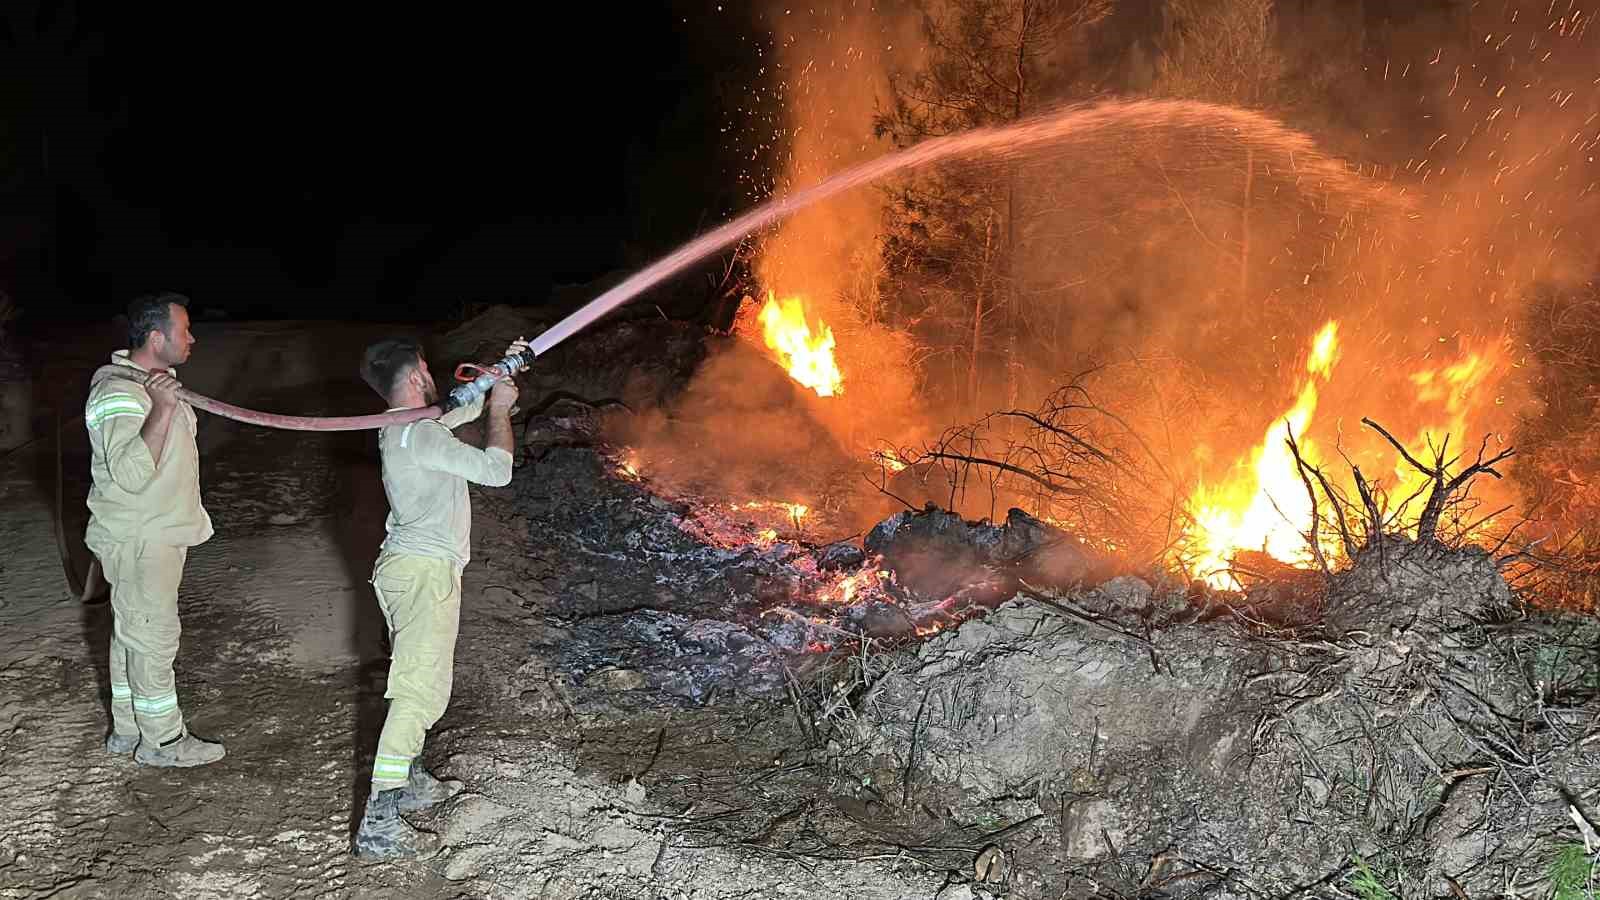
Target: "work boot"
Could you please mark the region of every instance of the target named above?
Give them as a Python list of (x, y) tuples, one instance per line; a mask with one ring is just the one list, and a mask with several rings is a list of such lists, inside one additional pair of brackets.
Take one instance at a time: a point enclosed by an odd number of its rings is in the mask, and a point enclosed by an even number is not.
[(401, 799), (405, 787), (374, 792), (369, 798), (355, 841), (355, 854), (362, 859), (375, 860), (430, 855), (439, 848), (439, 839), (437, 835), (416, 829), (400, 817)]
[(452, 797), (463, 789), (463, 783), (458, 780), (439, 780), (425, 770), (418, 761), (412, 760), (407, 784), (402, 788), (398, 807), (401, 812), (412, 812), (422, 810)]
[(225, 750), (223, 744), (199, 739), (185, 730), (177, 737), (154, 746), (142, 741), (135, 753), (135, 760), (141, 764), (156, 767), (192, 767), (210, 764), (224, 758)]
[(128, 734), (121, 734), (113, 731), (105, 740), (105, 748), (107, 752), (117, 755), (128, 755), (134, 753), (140, 742), (140, 737), (138, 733)]

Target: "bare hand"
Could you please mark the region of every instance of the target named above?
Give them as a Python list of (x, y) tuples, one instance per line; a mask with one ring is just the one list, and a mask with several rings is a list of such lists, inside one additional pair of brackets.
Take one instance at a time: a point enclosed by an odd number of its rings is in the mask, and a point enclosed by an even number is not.
[(509, 411), (517, 399), (519, 392), (514, 380), (507, 378), (496, 382), (493, 386), (488, 397), (488, 404), (491, 410), (502, 412)]
[(175, 406), (178, 400), (176, 392), (181, 385), (174, 377), (163, 372), (151, 372), (146, 382), (146, 387), (151, 399), (152, 405), (156, 410)]
[(527, 352), (530, 348), (529, 343), (521, 335), (517, 339), (510, 343), (502, 357)]

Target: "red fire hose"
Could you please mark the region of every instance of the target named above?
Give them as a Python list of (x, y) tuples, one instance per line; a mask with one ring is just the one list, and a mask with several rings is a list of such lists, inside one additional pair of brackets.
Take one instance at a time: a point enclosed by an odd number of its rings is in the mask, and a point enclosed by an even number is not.
[[(210, 398), (179, 386), (175, 391), (178, 397), (196, 408), (243, 423), (277, 429), (303, 431), (349, 431), (377, 429), (393, 424), (402, 424), (441, 416), (445, 412), (443, 404), (372, 415), (332, 417), (313, 417), (276, 414), (247, 409)], [(91, 553), (87, 570), (79, 574), (65, 533), (61, 434), (62, 420), (58, 418), (56, 433), (56, 497), (55, 535), (65, 576), (72, 593), (85, 603), (104, 598), (107, 588), (97, 560)], [(471, 367), (479, 374), (453, 392), (450, 405), (457, 406), (481, 396), (506, 371), (516, 372), (527, 364), (522, 358), (511, 357), (498, 368)], [(108, 376), (143, 385), (148, 376), (113, 373)], [(461, 379), (463, 372), (458, 370), (457, 377)]]
[[(393, 424), (402, 424), (423, 419), (436, 418), (444, 413), (439, 405), (373, 415), (333, 417), (308, 417), (268, 413), (247, 409), (210, 398), (179, 386), (175, 392), (179, 398), (199, 409), (243, 423), (284, 430), (311, 431), (348, 431), (377, 429)], [(144, 385), (146, 377), (116, 373), (108, 376)]]

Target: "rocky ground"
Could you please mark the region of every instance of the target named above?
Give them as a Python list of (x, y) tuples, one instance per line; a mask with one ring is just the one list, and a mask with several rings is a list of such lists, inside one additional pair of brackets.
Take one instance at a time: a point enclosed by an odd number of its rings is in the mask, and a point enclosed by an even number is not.
[[(1302, 579), (1245, 597), (1220, 597), (1122, 566), (1021, 512), (996, 525), (908, 510), (864, 534), (771, 508), (740, 508), (654, 481), (605, 437), (596, 400), (657, 405), (701, 358), (705, 343), (678, 324), (637, 322), (603, 330), (563, 350), (571, 379), (552, 362), (528, 384), (519, 468), (509, 489), (475, 492), (474, 560), (466, 573), (454, 700), (424, 754), (436, 772), (465, 781), (466, 792), (417, 821), (445, 838), (432, 859), (362, 866), (347, 852), (383, 712), (382, 621), (365, 583), (386, 512), (371, 436), (274, 433), (205, 418), (203, 484), (218, 536), (192, 553), (181, 599), (185, 630), (177, 676), (193, 729), (228, 743), (229, 757), (214, 767), (180, 772), (146, 769), (104, 753), (108, 609), (67, 598), (51, 533), (51, 442), (21, 445), (0, 465), (0, 764), (0, 805), (12, 818), (0, 835), (0, 896), (760, 898), (819, 894), (867, 898), (1384, 896), (1548, 896), (1564, 859), (1586, 887), (1600, 804), (1600, 630), (1588, 619), (1536, 616), (1512, 596), (1489, 556), (1393, 540), (1332, 580)], [(353, 362), (381, 326), (207, 324), (183, 380), (198, 391), (259, 409), (313, 413), (372, 409)], [(36, 381), (67, 390), (115, 340), (95, 334), (32, 359)], [(536, 329), (502, 310), (436, 340), (435, 362)], [(47, 424), (50, 391), (39, 389), (30, 421)], [(67, 469), (82, 469), (81, 447), (68, 442)]]

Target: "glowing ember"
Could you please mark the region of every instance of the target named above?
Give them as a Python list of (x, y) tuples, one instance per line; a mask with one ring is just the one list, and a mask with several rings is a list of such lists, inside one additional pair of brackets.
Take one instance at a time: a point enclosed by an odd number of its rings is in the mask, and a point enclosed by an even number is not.
[(891, 580), (891, 573), (880, 569), (875, 564), (842, 579), (835, 585), (818, 593), (817, 599), (824, 604), (852, 605), (864, 590), (876, 586), (879, 582)]
[(763, 326), (766, 346), (774, 351), (792, 378), (824, 398), (842, 393), (843, 377), (832, 355), (835, 341), (831, 328), (819, 321), (815, 336), (806, 318), (804, 303), (799, 297), (786, 297), (780, 302), (770, 292), (768, 299), (759, 316)]
[(682, 529), (711, 544), (726, 548), (734, 548), (748, 544), (769, 545), (778, 541), (782, 535), (779, 529), (787, 528), (803, 533), (807, 517), (813, 512), (806, 504), (777, 501), (753, 500), (742, 502), (704, 504), (690, 504), (697, 511), (679, 522)]
[(1315, 336), (1306, 365), (1306, 376), (1292, 407), (1268, 427), (1261, 442), (1228, 480), (1216, 486), (1199, 486), (1189, 501), (1196, 523), (1186, 542), (1196, 574), (1214, 587), (1225, 588), (1232, 584), (1228, 569), (1231, 558), (1241, 550), (1261, 551), (1281, 561), (1297, 564), (1309, 563), (1311, 556), (1304, 532), (1310, 524), (1311, 506), (1292, 453), (1284, 440), (1289, 431), (1303, 447), (1308, 445), (1303, 437), (1318, 403), (1318, 385), (1329, 378), (1338, 353), (1337, 322), (1329, 321)]
[(810, 511), (809, 505), (779, 501), (746, 501), (748, 502), (728, 504), (731, 512), (782, 510), (793, 525), (797, 528), (802, 527), (802, 521)]
[(901, 472), (907, 467), (907, 463), (900, 459), (894, 451), (886, 449), (874, 450), (871, 456), (875, 462), (892, 472)]
[(618, 467), (620, 474), (629, 479), (636, 480), (641, 477), (638, 466), (637, 452), (629, 449), (619, 462)]

